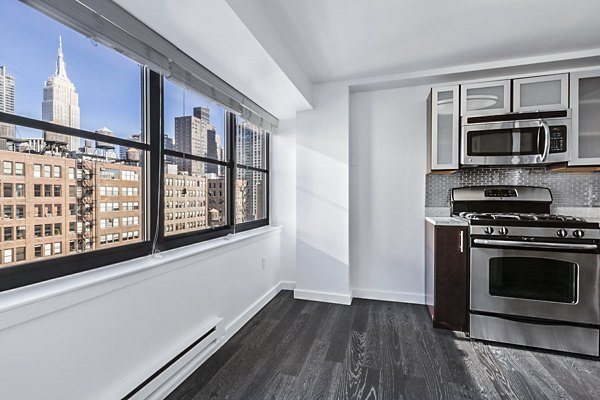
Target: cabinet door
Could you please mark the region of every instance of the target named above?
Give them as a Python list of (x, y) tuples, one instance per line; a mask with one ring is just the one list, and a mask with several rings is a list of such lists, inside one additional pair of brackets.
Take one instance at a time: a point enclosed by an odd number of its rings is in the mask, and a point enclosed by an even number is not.
[(559, 74), (555, 75), (516, 79), (513, 82), (513, 111), (518, 112), (555, 110), (568, 109), (568, 74)]
[(571, 74), (571, 95), (572, 117), (572, 131), (570, 136), (571, 140), (570, 148), (571, 152), (571, 158), (570, 165), (600, 165), (600, 70), (594, 70)]
[(467, 331), (468, 297), (467, 291), (468, 286), (467, 227), (435, 226), (435, 250), (434, 301), (434, 327)]
[(502, 114), (510, 112), (510, 80), (499, 80), (501, 81), (481, 82), (461, 85), (461, 116)]
[(458, 168), (459, 136), (458, 93), (458, 85), (454, 86), (432, 88), (431, 105), (431, 166), (431, 170), (445, 170)]

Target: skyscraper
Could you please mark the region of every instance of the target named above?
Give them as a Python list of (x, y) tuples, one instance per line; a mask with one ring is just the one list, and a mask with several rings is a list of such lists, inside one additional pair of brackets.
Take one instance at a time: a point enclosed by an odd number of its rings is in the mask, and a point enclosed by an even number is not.
[[(237, 154), (237, 162), (241, 164), (258, 168), (265, 168), (263, 161), (265, 157), (263, 144), (266, 133), (263, 129), (244, 121), (238, 120), (236, 136)], [(260, 197), (264, 196), (263, 183), (262, 185), (263, 175), (261, 172), (243, 169), (238, 169), (238, 179), (242, 179), (247, 182), (246, 209), (246, 216), (247, 220), (252, 220), (265, 218), (263, 214), (264, 201)]]
[[(80, 128), (80, 109), (78, 103), (78, 95), (74, 85), (68, 77), (62, 51), (62, 38), (59, 36), (59, 44), (55, 75), (48, 78), (43, 89), (42, 119), (54, 123), (74, 128)], [(68, 151), (77, 151), (79, 147), (80, 138), (51, 132), (45, 132), (45, 138), (46, 142), (62, 145), (65, 145)]]
[[(15, 108), (15, 81), (13, 76), (9, 75), (5, 66), (0, 66), (0, 111), (7, 113), (14, 114)], [(10, 124), (0, 123), (0, 138), (15, 139), (15, 126)]]
[[(175, 144), (176, 150), (185, 153), (201, 156), (206, 156), (207, 134), (207, 122), (194, 116), (175, 117)], [(193, 162), (188, 159), (176, 159), (177, 163), (182, 171), (186, 171), (193, 176), (197, 176), (205, 172), (204, 170), (203, 163)]]

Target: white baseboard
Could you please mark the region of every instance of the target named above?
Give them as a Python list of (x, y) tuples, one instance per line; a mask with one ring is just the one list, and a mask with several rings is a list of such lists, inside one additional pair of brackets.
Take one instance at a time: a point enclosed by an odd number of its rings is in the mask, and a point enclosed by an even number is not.
[(296, 283), (292, 281), (281, 281), (280, 284), (281, 290), (295, 290), (296, 286)]
[(376, 290), (366, 289), (358, 289), (354, 288), (352, 293), (355, 298), (359, 298), (375, 300), (398, 302), (406, 303), (419, 304), (425, 304), (425, 298), (424, 294), (416, 293), (397, 292)]
[(174, 371), (167, 370), (161, 377), (162, 382), (159, 388), (146, 398), (153, 400), (164, 399), (199, 367), (218, 350), (271, 300), (282, 290), (289, 288), (293, 285), (295, 288), (295, 283), (291, 282), (280, 282), (245, 310), (235, 319), (225, 326), (224, 332), (221, 332), (216, 342), (205, 349), (202, 353), (189, 356), (189, 361)]
[(294, 289), (294, 298), (298, 299), (316, 301), (332, 303), (346, 305), (350, 305), (352, 301), (352, 293), (343, 294), (345, 293), (339, 293), (323, 292)]

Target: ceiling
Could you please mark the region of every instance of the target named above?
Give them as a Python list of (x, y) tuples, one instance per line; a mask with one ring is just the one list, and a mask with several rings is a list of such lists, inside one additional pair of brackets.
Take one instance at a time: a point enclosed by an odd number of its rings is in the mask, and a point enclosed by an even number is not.
[[(226, 0), (229, 4), (260, 41), (265, 42), (267, 32), (279, 36), (310, 82), (318, 83), (336, 80), (362, 78), (391, 74), (483, 63), (511, 59), (595, 49), (600, 49), (600, 24), (597, 19), (600, 14), (600, 0), (411, 0), (253, 0)], [(269, 52), (273, 52), (272, 42), (264, 46)]]

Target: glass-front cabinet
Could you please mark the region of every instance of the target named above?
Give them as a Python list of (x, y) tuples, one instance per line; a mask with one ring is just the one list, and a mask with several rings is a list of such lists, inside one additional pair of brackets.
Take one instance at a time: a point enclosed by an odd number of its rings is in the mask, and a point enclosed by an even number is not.
[(502, 114), (510, 112), (510, 80), (497, 80), (499, 81), (480, 82), (461, 85), (461, 116)]
[(600, 69), (571, 73), (571, 98), (572, 116), (571, 155), (571, 160), (569, 165), (600, 165)]
[(568, 108), (568, 74), (557, 74), (555, 75), (541, 76), (515, 79), (513, 82), (513, 111), (518, 112), (531, 112), (540, 111), (563, 110)]
[(430, 150), (430, 170), (449, 170), (458, 169), (459, 139), (459, 85), (439, 87), (432, 88), (430, 99), (431, 121)]

